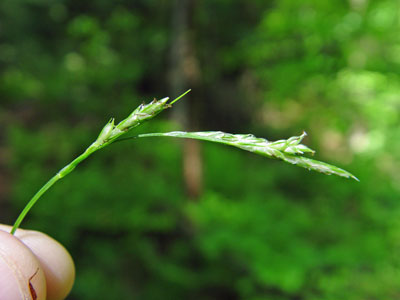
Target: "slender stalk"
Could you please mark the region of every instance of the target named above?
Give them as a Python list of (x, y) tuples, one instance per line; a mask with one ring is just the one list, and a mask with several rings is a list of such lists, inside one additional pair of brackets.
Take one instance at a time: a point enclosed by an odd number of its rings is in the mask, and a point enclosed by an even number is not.
[(56, 175), (51, 178), (31, 199), (22, 211), (15, 222), (11, 230), (10, 234), (15, 234), (16, 231), (25, 217), (26, 215), (32, 207), (43, 194), (54, 184), (61, 178), (56, 174)]
[(73, 160), (73, 161), (63, 168), (55, 175), (44, 185), (40, 189), (30, 200), (24, 208), (18, 217), (13, 226), (10, 233), (14, 235), (17, 230), (27, 214), (45, 192), (56, 183), (56, 182), (64, 177), (74, 170), (77, 165), (88, 157), (93, 153), (98, 150), (90, 146), (86, 151)]
[(188, 90), (181, 95), (179, 96), (170, 103), (170, 105), (172, 105), (184, 96), (192, 90), (190, 89)]
[(45, 192), (59, 180), (67, 175), (74, 170), (77, 165), (95, 152), (116, 141), (121, 136), (133, 128), (138, 126), (155, 116), (165, 109), (169, 107), (189, 92), (191, 91), (188, 90), (168, 104), (169, 97), (158, 100), (160, 101), (155, 100), (146, 105), (144, 103), (137, 108), (125, 119), (116, 125), (114, 125), (114, 119), (112, 119), (104, 126), (96, 140), (85, 151), (66, 166), (63, 168), (44, 185), (40, 189), (30, 200), (19, 215), (12, 228), (10, 233), (14, 235), (27, 214)]

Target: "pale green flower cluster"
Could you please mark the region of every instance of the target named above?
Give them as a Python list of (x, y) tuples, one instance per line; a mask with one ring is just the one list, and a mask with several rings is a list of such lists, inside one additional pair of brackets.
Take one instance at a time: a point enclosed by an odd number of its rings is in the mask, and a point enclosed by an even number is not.
[[(305, 131), (302, 135), (292, 137), (286, 140), (280, 140), (272, 142), (262, 138), (258, 138), (250, 134), (230, 134), (219, 131), (201, 132), (188, 132), (176, 131), (167, 133), (156, 133), (142, 134), (132, 138), (150, 137), (153, 136), (165, 136), (183, 138), (188, 138), (208, 141), (225, 144), (271, 158), (279, 159), (289, 163), (330, 175), (332, 174), (348, 178), (358, 179), (347, 171), (325, 163), (305, 157), (302, 154), (309, 153), (314, 154), (314, 151), (300, 143), (306, 135)], [(53, 184), (73, 171), (78, 164), (87, 158), (96, 151), (118, 140), (123, 135), (130, 130), (140, 125), (144, 122), (154, 117), (174, 103), (190, 91), (189, 90), (168, 104), (169, 97), (158, 100), (154, 100), (148, 104), (142, 104), (137, 108), (125, 119), (115, 125), (113, 118), (104, 126), (97, 138), (84, 152), (63, 168), (55, 175), (36, 193), (23, 210), (17, 219), (11, 231), (13, 235), (26, 215), (37, 201)]]

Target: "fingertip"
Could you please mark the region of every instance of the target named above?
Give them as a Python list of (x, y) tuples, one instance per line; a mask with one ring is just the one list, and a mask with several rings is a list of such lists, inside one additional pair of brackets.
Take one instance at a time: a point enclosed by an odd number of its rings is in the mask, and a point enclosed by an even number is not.
[(66, 249), (58, 242), (46, 234), (36, 231), (25, 230), (17, 233), (17, 237), (26, 245), (31, 249), (38, 259), (43, 269), (46, 278), (47, 286), (47, 300), (60, 300), (65, 299), (71, 290), (75, 279), (75, 267), (72, 258)]
[[(8, 237), (15, 239), (32, 253), (43, 271), (47, 288), (47, 300), (61, 300), (65, 299), (71, 290), (75, 279), (75, 267), (72, 258), (67, 250), (58, 242), (46, 234), (36, 231), (20, 229), (16, 231), (15, 236), (8, 233), (11, 231), (11, 226), (2, 224), (0, 224), (0, 231), (2, 230), (6, 231)], [(10, 300), (13, 298), (6, 298), (5, 299)], [(1, 296), (0, 300), (3, 300)]]
[(14, 278), (14, 274), (11, 268), (1, 259), (0, 260), (0, 299), (3, 299), (20, 300), (22, 297), (17, 280), (10, 280), (10, 278)]
[(0, 299), (15, 300), (27, 299), (42, 300), (46, 300), (46, 280), (41, 266), (37, 258), (27, 246), (23, 244), (20, 240), (9, 233), (0, 229)]

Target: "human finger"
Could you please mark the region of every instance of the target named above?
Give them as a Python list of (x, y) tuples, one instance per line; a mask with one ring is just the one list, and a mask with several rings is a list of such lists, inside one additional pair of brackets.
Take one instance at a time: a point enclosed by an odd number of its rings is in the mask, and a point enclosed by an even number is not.
[[(47, 300), (61, 300), (66, 298), (72, 287), (75, 277), (75, 269), (73, 261), (69, 253), (60, 243), (43, 233), (37, 231), (17, 229), (15, 236), (18, 238), (33, 252), (39, 261), (43, 269), (46, 278), (47, 288)], [(11, 227), (7, 225), (0, 225), (0, 229), (11, 230)]]
[(44, 273), (38, 259), (28, 247), (17, 238), (6, 231), (0, 230), (0, 300), (19, 300), (23, 299), (46, 300), (46, 281)]

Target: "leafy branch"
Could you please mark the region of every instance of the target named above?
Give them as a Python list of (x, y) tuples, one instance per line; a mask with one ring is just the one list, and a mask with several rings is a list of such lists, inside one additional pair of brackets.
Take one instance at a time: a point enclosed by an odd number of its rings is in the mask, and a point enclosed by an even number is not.
[(219, 131), (201, 132), (185, 132), (179, 131), (164, 133), (155, 133), (141, 134), (137, 136), (125, 138), (121, 138), (125, 133), (151, 119), (170, 106), (191, 91), (189, 90), (184, 93), (169, 103), (168, 102), (169, 98), (164, 98), (158, 101), (154, 100), (148, 104), (142, 104), (131, 113), (127, 118), (115, 125), (113, 118), (104, 126), (97, 138), (85, 151), (51, 178), (29, 201), (18, 217), (11, 230), (11, 234), (14, 234), (29, 211), (44, 193), (59, 180), (67, 175), (74, 170), (79, 163), (86, 159), (95, 152), (115, 142), (133, 138), (154, 137), (173, 137), (203, 140), (229, 145), (264, 156), (277, 159), (312, 170), (318, 171), (328, 175), (332, 174), (348, 178), (352, 178), (358, 181), (355, 176), (344, 170), (329, 164), (308, 158), (304, 157), (303, 154), (308, 153), (314, 154), (314, 151), (300, 143), (307, 133), (304, 133), (300, 136), (295, 136), (285, 140), (280, 140), (272, 142), (262, 138), (258, 138), (250, 134), (230, 134)]

